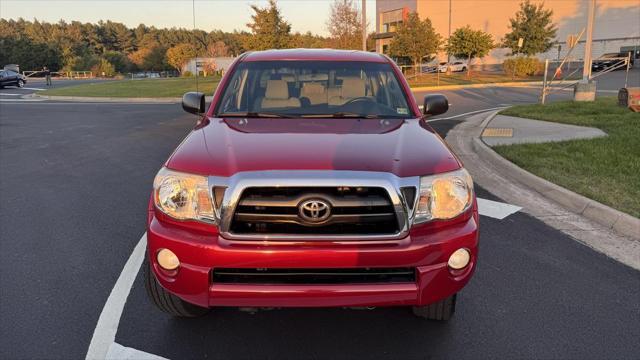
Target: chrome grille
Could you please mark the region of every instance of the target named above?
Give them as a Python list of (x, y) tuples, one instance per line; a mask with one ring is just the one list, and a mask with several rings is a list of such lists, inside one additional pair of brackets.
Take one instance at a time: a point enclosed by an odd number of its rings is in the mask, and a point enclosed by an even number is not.
[[(245, 235), (254, 234), (260, 235), (267, 234), (340, 235), (391, 235), (400, 231), (394, 206), (386, 189), (378, 187), (343, 187), (254, 187), (246, 188), (241, 195), (234, 212), (230, 229), (232, 233)], [(322, 218), (315, 222), (313, 216), (307, 216), (301, 206), (306, 202), (325, 204), (318, 211), (328, 211), (326, 219)], [(325, 215), (325, 213), (319, 213), (315, 215)]]

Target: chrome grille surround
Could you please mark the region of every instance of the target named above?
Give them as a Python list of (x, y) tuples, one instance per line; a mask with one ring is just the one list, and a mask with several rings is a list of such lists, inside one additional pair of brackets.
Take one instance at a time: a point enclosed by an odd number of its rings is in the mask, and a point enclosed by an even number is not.
[[(391, 173), (362, 171), (324, 170), (272, 170), (265, 171), (239, 172), (230, 177), (222, 177), (212, 176), (208, 178), (210, 190), (215, 186), (226, 187), (221, 206), (215, 208), (215, 220), (223, 237), (232, 240), (362, 240), (394, 240), (403, 238), (407, 235), (413, 218), (416, 199), (405, 199), (400, 189), (404, 187), (415, 187), (419, 191), (420, 177), (398, 177)], [(397, 219), (399, 232), (392, 234), (335, 235), (285, 234), (234, 234), (230, 229), (236, 208), (245, 189), (255, 187), (308, 187), (312, 189), (316, 187), (375, 187), (384, 188), (387, 192), (391, 201)]]

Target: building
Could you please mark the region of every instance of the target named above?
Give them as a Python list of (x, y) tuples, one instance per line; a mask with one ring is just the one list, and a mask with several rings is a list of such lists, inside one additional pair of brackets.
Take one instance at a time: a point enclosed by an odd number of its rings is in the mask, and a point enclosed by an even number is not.
[(235, 59), (235, 57), (199, 57), (190, 60), (184, 65), (181, 72), (183, 73), (187, 71), (193, 74), (202, 74), (205, 64), (212, 61), (215, 65), (216, 71), (226, 72), (227, 70)]
[[(385, 53), (397, 27), (411, 12), (417, 12), (421, 19), (429, 18), (437, 32), (445, 39), (457, 28), (469, 25), (473, 28), (482, 30), (491, 34), (498, 44), (509, 30), (509, 20), (519, 9), (520, 0), (376, 0), (376, 52)], [(594, 24), (593, 58), (597, 57), (605, 53), (635, 49), (640, 50), (640, 0), (597, 0), (597, 12)], [(567, 51), (566, 40), (569, 35), (578, 34), (587, 24), (588, 0), (546, 0), (545, 7), (554, 11), (553, 18), (558, 28), (555, 47), (538, 57), (554, 59), (564, 57)], [(481, 64), (494, 64), (502, 62), (510, 50), (502, 48), (497, 48), (484, 58), (475, 61)], [(571, 55), (575, 58), (582, 58), (584, 51), (584, 42), (580, 42)], [(438, 60), (446, 60), (446, 54), (439, 53)], [(535, 4), (543, 0), (533, 0)]]

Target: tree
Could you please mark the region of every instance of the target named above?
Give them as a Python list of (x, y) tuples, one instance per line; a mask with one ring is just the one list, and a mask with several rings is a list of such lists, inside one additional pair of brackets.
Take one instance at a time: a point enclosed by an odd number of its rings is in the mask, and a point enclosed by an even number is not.
[[(516, 14), (515, 18), (510, 18), (510, 32), (506, 34), (503, 40), (503, 46), (511, 49), (513, 55), (520, 53), (529, 56), (548, 51), (552, 46), (557, 30), (556, 26), (552, 22), (553, 10), (549, 9), (544, 9), (544, 3), (536, 5), (531, 3), (530, 0), (526, 0), (520, 4), (520, 9)], [(518, 42), (520, 38), (524, 39), (522, 48), (518, 48)]]
[(107, 77), (111, 77), (115, 75), (116, 71), (115, 67), (108, 61), (105, 59), (100, 59), (95, 65), (91, 67), (91, 70), (95, 76)]
[(209, 44), (207, 48), (207, 54), (211, 57), (224, 57), (228, 56), (229, 52), (229, 48), (225, 43), (224, 41), (220, 40), (219, 40)]
[(468, 25), (464, 27), (456, 29), (449, 39), (446, 49), (448, 54), (458, 58), (467, 58), (467, 76), (470, 76), (471, 63), (474, 58), (486, 56), (494, 46), (493, 40), (491, 35), (480, 30), (474, 30)]
[(414, 65), (418, 65), (422, 63), (423, 58), (430, 57), (438, 51), (442, 43), (442, 38), (433, 27), (430, 19), (421, 20), (416, 12), (411, 12), (406, 21), (402, 22), (397, 29), (397, 31), (389, 46), (389, 54), (393, 57), (409, 57)]
[(123, 53), (115, 51), (108, 51), (103, 54), (103, 58), (107, 60), (114, 67), (116, 72), (123, 73), (129, 70), (131, 66), (131, 61)]
[(209, 75), (214, 73), (217, 69), (217, 65), (214, 59), (204, 59), (203, 62), (202, 66), (203, 74), (205, 77)]
[(297, 32), (292, 35), (292, 41), (291, 46), (297, 48), (325, 48), (329, 46), (329, 39), (325, 38), (321, 36), (315, 35), (308, 31), (303, 34)]
[(289, 23), (284, 20), (278, 7), (275, 0), (269, 0), (269, 5), (265, 8), (261, 8), (256, 5), (251, 5), (251, 9), (255, 12), (252, 16), (252, 22), (246, 25), (251, 29), (252, 36), (245, 37), (245, 48), (255, 50), (280, 49), (290, 47), (291, 39), (290, 33), (292, 28)]
[(182, 43), (168, 49), (166, 52), (167, 63), (175, 68), (180, 72), (182, 72), (182, 68), (186, 65), (188, 61), (197, 56), (197, 50), (192, 44)]
[(333, 47), (339, 49), (361, 49), (362, 45), (362, 28), (360, 11), (353, 0), (335, 0), (331, 5), (331, 11), (330, 16), (326, 24), (331, 37), (331, 42)]
[(166, 52), (165, 48), (156, 43), (147, 43), (148, 47), (144, 47), (128, 55), (129, 60), (139, 69), (145, 71), (161, 70), (166, 68), (165, 56)]

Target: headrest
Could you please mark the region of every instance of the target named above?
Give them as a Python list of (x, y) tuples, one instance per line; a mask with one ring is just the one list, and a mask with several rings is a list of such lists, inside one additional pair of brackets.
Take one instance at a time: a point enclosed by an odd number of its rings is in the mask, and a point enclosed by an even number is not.
[(303, 84), (302, 91), (305, 94), (324, 94), (325, 90), (325, 86), (320, 83), (308, 82)]
[(352, 98), (363, 97), (366, 95), (365, 84), (364, 80), (359, 78), (343, 78), (342, 89), (342, 98)]
[(287, 82), (283, 80), (268, 80), (265, 94), (265, 98), (274, 99), (289, 99), (289, 93), (288, 89)]

